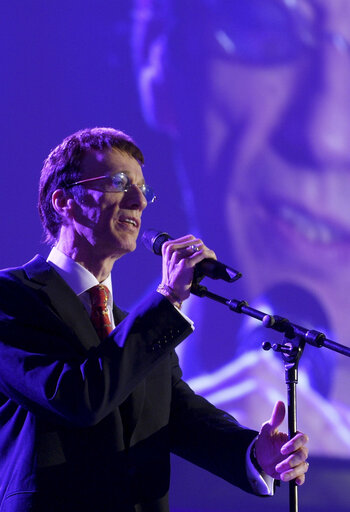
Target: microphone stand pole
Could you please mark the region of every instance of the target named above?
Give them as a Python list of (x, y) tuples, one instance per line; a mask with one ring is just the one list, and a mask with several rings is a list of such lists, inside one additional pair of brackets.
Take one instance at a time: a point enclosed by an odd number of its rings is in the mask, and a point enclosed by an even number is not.
[[(191, 288), (191, 293), (200, 297), (207, 297), (215, 301), (228, 306), (231, 311), (238, 313), (244, 314), (261, 321), (264, 327), (273, 329), (284, 334), (283, 342), (272, 345), (268, 342), (264, 342), (262, 346), (264, 350), (273, 350), (281, 353), (285, 368), (285, 380), (287, 387), (288, 411), (288, 431), (290, 439), (296, 435), (297, 429), (296, 385), (298, 381), (298, 367), (306, 342), (317, 348), (324, 347), (341, 354), (350, 357), (350, 348), (339, 344), (326, 338), (324, 333), (314, 330), (310, 330), (292, 323), (288, 319), (275, 315), (269, 315), (261, 311), (250, 307), (247, 302), (243, 300), (227, 299), (211, 292), (205, 287), (199, 284), (200, 278), (195, 278)], [(298, 488), (294, 479), (289, 484), (289, 508), (290, 512), (298, 512)]]

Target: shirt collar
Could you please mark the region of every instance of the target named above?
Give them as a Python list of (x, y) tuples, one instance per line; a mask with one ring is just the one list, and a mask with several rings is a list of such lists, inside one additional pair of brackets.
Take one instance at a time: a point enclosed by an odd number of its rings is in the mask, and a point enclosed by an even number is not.
[(110, 292), (111, 300), (113, 300), (113, 295), (111, 274), (101, 283), (99, 283), (95, 276), (89, 271), (81, 265), (55, 247), (53, 247), (48, 256), (47, 261), (67, 283), (77, 295), (80, 295), (95, 285), (102, 284), (108, 288)]

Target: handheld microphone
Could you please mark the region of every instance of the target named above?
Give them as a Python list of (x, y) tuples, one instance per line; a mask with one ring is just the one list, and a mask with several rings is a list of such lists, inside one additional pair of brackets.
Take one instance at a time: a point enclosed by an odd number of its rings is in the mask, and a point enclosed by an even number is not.
[[(212, 258), (207, 258), (195, 265), (197, 275), (210, 277), (212, 279), (221, 279), (228, 282), (233, 282), (242, 277), (242, 274), (238, 271)], [(159, 232), (153, 229), (149, 229), (143, 232), (142, 239), (143, 245), (149, 250), (158, 255), (161, 255), (162, 246), (166, 241), (174, 239), (167, 232)]]

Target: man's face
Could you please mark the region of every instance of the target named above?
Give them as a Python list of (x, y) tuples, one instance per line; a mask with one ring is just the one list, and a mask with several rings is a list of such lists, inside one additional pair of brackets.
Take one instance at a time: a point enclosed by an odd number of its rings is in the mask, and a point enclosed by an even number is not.
[[(176, 109), (167, 125), (176, 125), (179, 136), (177, 143), (185, 158), (185, 164), (191, 173), (197, 168), (196, 161), (201, 160), (202, 181), (196, 177), (194, 181), (194, 192), (200, 199), (207, 184), (212, 190), (206, 197), (216, 202), (201, 205), (199, 213), (207, 230), (211, 229), (205, 218), (208, 212), (217, 211), (217, 205), (224, 204), (223, 216), (226, 220), (236, 264), (243, 271), (245, 283), (253, 296), (263, 293), (270, 287), (280, 283), (291, 282), (306, 288), (318, 297), (329, 313), (340, 339), (348, 339), (348, 322), (350, 275), (350, 86), (350, 4), (348, 0), (247, 0), (226, 2), (202, 2), (213, 10), (201, 24), (189, 23), (186, 16), (182, 16), (182, 24), (188, 27), (189, 40), (176, 29), (170, 37), (169, 49), (199, 40), (202, 49), (192, 50), (198, 61), (182, 64), (191, 52), (178, 52), (180, 59), (168, 52), (168, 61), (162, 72), (173, 69), (168, 83), (185, 76), (186, 86), (176, 86), (173, 90), (182, 91), (182, 99), (172, 92)], [(143, 74), (143, 92), (153, 90), (145, 78), (153, 73)], [(194, 138), (199, 133), (201, 138), (195, 145), (202, 150), (193, 152)], [(188, 83), (191, 78), (194, 84), (192, 101)], [(186, 105), (183, 115), (179, 115), (182, 105)], [(197, 112), (193, 115), (193, 105), (197, 105)], [(178, 68), (186, 65), (186, 73)], [(154, 51), (153, 58), (162, 53)], [(197, 119), (197, 125), (189, 123)]]
[[(350, 146), (349, 142), (350, 130), (350, 53), (344, 42), (337, 46), (339, 34), (350, 41), (350, 24), (343, 22), (350, 17), (350, 3), (341, 1), (299, 2), (314, 24), (314, 33), (320, 37), (310, 48), (306, 47), (292, 60), (273, 66), (257, 66), (217, 58), (211, 62), (210, 85), (213, 101), (208, 111), (208, 138), (212, 143), (211, 162), (218, 161), (222, 148), (227, 148), (230, 137), (236, 150), (230, 155), (226, 209), (226, 215), (233, 248), (238, 255), (248, 283), (254, 295), (264, 293), (270, 287), (282, 282), (292, 282), (308, 289), (326, 306), (339, 337), (345, 341), (348, 337), (348, 328), (342, 331), (350, 301), (347, 290), (350, 285)], [(316, 7), (322, 12), (317, 18)]]
[(137, 160), (127, 154), (113, 148), (105, 151), (90, 151), (83, 157), (81, 168), (83, 172), (81, 179), (85, 179), (102, 176), (111, 176), (121, 172), (127, 175), (132, 186), (125, 192), (114, 191), (110, 179), (91, 181), (80, 185), (83, 189), (82, 196), (75, 195), (73, 226), (75, 242), (79, 249), (92, 250), (96, 257), (107, 258), (117, 258), (136, 249), (136, 241), (141, 225), (141, 215), (147, 204), (146, 200), (138, 186), (144, 184), (144, 179), (141, 167)]

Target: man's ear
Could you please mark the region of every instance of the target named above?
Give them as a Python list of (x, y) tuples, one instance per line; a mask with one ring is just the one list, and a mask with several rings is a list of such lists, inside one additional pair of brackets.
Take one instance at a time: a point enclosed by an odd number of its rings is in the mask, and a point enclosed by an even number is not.
[(70, 218), (72, 215), (74, 204), (74, 199), (63, 189), (56, 189), (52, 195), (52, 205), (55, 211), (63, 218)]
[(158, 19), (153, 15), (145, 16), (140, 15), (136, 17), (133, 34), (133, 53), (140, 99), (145, 119), (151, 125), (172, 135), (177, 134), (177, 125), (174, 106), (173, 89), (175, 87), (174, 78), (175, 72), (167, 50), (168, 38), (166, 27), (162, 25), (162, 20)]

